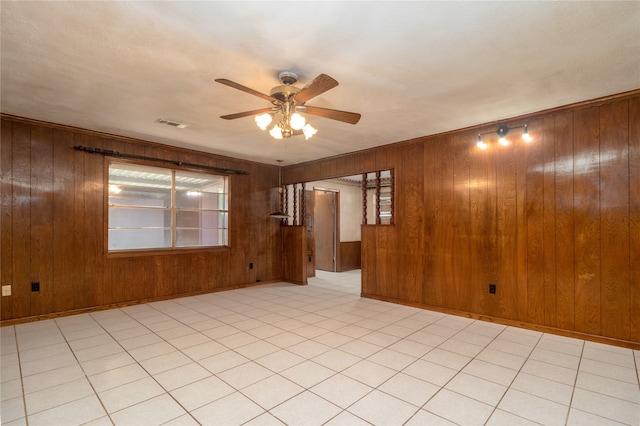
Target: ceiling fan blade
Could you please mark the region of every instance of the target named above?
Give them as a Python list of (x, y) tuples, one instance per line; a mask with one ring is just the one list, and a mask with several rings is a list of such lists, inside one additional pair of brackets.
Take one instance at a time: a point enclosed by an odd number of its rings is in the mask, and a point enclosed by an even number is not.
[(273, 110), (273, 108), (261, 108), (263, 109), (251, 110), (253, 111), (248, 111), (232, 114), (221, 116), (220, 118), (224, 119), (229, 120), (245, 117), (255, 115), (266, 113), (271, 113)]
[(270, 96), (257, 91), (227, 79), (217, 79), (214, 81), (242, 91), (253, 95), (269, 101), (279, 103), (278, 100)]
[(335, 87), (339, 84), (336, 80), (329, 76), (325, 74), (321, 74), (310, 82), (298, 92), (293, 96), (294, 101), (299, 104), (303, 104), (312, 98), (321, 94)]
[(361, 114), (350, 112), (311, 106), (305, 105), (301, 110), (301, 112), (305, 112), (309, 114), (340, 121), (351, 124), (355, 124), (361, 119)]

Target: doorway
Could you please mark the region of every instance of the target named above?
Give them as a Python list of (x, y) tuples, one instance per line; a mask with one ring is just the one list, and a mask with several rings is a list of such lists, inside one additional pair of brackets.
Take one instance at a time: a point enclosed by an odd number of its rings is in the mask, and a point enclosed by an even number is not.
[(337, 193), (333, 191), (318, 189), (314, 189), (314, 225), (316, 269), (332, 272), (336, 272), (336, 252), (337, 230)]

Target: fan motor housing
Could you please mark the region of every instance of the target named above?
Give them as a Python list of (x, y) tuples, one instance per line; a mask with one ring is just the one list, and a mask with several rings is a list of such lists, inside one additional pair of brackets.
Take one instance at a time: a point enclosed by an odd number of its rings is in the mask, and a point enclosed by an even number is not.
[(270, 92), (270, 96), (282, 102), (285, 102), (289, 100), (291, 96), (300, 91), (300, 89), (296, 87), (288, 85), (282, 85), (273, 88)]

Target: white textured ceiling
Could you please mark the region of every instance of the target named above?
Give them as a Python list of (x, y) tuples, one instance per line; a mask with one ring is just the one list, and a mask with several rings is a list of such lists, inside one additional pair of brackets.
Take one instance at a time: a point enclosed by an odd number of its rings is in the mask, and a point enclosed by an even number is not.
[[(308, 2), (62, 1), (1, 1), (1, 112), (273, 164), (278, 158), (292, 164), (498, 120), (557, 106), (640, 88), (640, 2), (361, 2)], [(307, 102), (311, 105), (362, 113), (362, 118), (356, 126), (313, 116), (306, 117), (320, 131), (309, 141), (300, 136), (279, 142), (257, 128), (251, 116), (227, 122), (218, 116), (270, 106), (267, 101), (214, 82), (215, 78), (226, 78), (267, 94), (278, 83), (277, 74), (285, 70), (299, 73), (301, 87), (322, 72), (335, 78), (341, 85)], [(185, 130), (154, 123), (159, 118), (187, 123)]]

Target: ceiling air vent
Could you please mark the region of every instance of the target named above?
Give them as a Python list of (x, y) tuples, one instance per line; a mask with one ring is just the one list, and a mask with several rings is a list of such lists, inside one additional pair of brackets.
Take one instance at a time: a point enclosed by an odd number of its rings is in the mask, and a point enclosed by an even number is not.
[(174, 127), (181, 128), (185, 128), (188, 126), (187, 125), (182, 123), (170, 120), (160, 118), (156, 120), (156, 123), (163, 124)]

